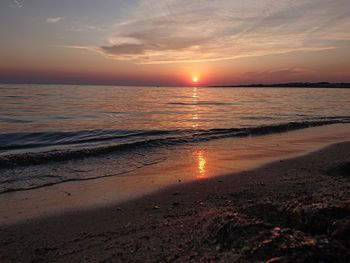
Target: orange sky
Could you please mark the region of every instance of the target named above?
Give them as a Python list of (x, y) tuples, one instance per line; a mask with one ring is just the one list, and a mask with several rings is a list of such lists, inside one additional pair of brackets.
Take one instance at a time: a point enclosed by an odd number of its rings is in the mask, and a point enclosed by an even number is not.
[(135, 85), (193, 85), (193, 77), (199, 77), (198, 85), (218, 85), (304, 81), (313, 81), (350, 82), (350, 19), (348, 1), (343, 0), (267, 1), (248, 0), (240, 3), (229, 1), (197, 1), (192, 3), (182, 0), (167, 0), (163, 1), (149, 0), (115, 1), (109, 0), (102, 6), (95, 2), (76, 0), (79, 5), (68, 2), (40, 1), (4, 1), (0, 3), (0, 27), (2, 33), (0, 51), (0, 82), (13, 83), (57, 83)]

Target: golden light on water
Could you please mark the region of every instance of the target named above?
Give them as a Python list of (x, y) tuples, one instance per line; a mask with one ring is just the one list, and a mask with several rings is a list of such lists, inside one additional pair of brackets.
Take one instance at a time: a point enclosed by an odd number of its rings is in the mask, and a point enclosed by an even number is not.
[(197, 166), (198, 171), (197, 176), (198, 179), (202, 179), (207, 178), (207, 173), (206, 166), (207, 162), (205, 156), (205, 152), (202, 150), (200, 150), (196, 152)]
[(198, 123), (199, 118), (198, 113), (198, 109), (197, 105), (198, 99), (197, 88), (195, 87), (193, 88), (192, 99), (193, 106), (192, 123), (192, 128), (198, 128), (199, 124)]
[(192, 97), (194, 101), (197, 101), (198, 96), (197, 92), (197, 88), (195, 87), (193, 87), (193, 90)]

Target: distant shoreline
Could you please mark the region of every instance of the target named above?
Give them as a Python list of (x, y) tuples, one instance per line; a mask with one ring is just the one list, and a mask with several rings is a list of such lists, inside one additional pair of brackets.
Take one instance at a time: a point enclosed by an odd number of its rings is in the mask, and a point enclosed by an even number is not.
[(340, 83), (320, 82), (294, 82), (290, 83), (284, 83), (264, 84), (259, 83), (255, 84), (237, 85), (211, 85), (206, 87), (239, 87), (258, 88), (263, 88), (268, 87), (268, 88), (272, 87), (291, 88), (350, 88), (350, 83)]
[[(235, 84), (229, 85), (212, 85), (202, 86), (198, 85), (197, 87), (212, 88), (256, 88), (269, 88), (273, 87), (288, 88), (343, 88), (345, 89), (350, 88), (350, 83), (340, 82), (342, 83), (320, 82), (293, 82), (291, 83), (279, 83), (265, 84), (259, 83), (236, 85)], [(49, 85), (72, 86), (105, 86), (110, 87), (108, 86), (129, 87), (167, 87), (171, 88), (176, 87), (193, 87), (193, 85), (182, 86), (172, 85), (161, 85), (157, 84), (151, 85), (150, 84), (144, 85), (129, 85), (121, 84), (105, 83), (107, 84), (101, 83), (67, 83), (63, 82), (53, 83), (21, 83), (16, 83), (4, 82), (0, 84), (1, 85)]]

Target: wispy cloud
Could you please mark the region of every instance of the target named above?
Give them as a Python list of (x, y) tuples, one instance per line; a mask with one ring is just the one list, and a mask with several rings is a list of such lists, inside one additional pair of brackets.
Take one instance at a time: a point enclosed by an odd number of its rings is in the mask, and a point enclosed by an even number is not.
[(304, 75), (313, 73), (317, 73), (314, 70), (302, 68), (283, 68), (285, 69), (273, 70), (259, 71), (245, 72), (244, 75), (247, 76), (252, 79), (256, 79), (263, 78), (272, 79), (275, 77), (288, 76), (292, 76), (299, 75), (297, 76)]
[(348, 0), (307, 0), (303, 1), (271, 0), (261, 1), (251, 0), (243, 1), (205, 0), (188, 2), (187, 0), (142, 0), (130, 16), (130, 20), (120, 22), (113, 27), (113, 31), (106, 44), (100, 46), (78, 47), (97, 51), (113, 59), (133, 61), (137, 63), (164, 63), (219, 60), (288, 52), (299, 50), (319, 50), (333, 48), (350, 44), (350, 11), (348, 7)]
[(13, 4), (12, 7), (15, 8), (22, 8), (23, 6), (23, 0), (13, 0)]
[(57, 23), (64, 19), (63, 17), (48, 17), (46, 20), (47, 23)]
[(93, 31), (106, 31), (106, 29), (102, 27), (91, 25), (84, 25), (86, 26), (73, 27), (68, 30), (74, 32)]

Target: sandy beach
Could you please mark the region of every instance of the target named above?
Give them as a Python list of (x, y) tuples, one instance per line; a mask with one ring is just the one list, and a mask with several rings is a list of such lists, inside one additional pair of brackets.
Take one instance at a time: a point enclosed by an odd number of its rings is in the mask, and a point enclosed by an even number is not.
[(94, 210), (70, 212), (59, 216), (30, 220), (24, 223), (0, 227), (0, 262), (207, 262), (348, 262), (350, 258), (349, 248), (350, 224), (350, 184), (349, 180), (350, 166), (350, 142), (335, 144), (307, 155), (290, 159), (277, 161), (253, 170), (166, 188), (161, 191), (136, 200)]

